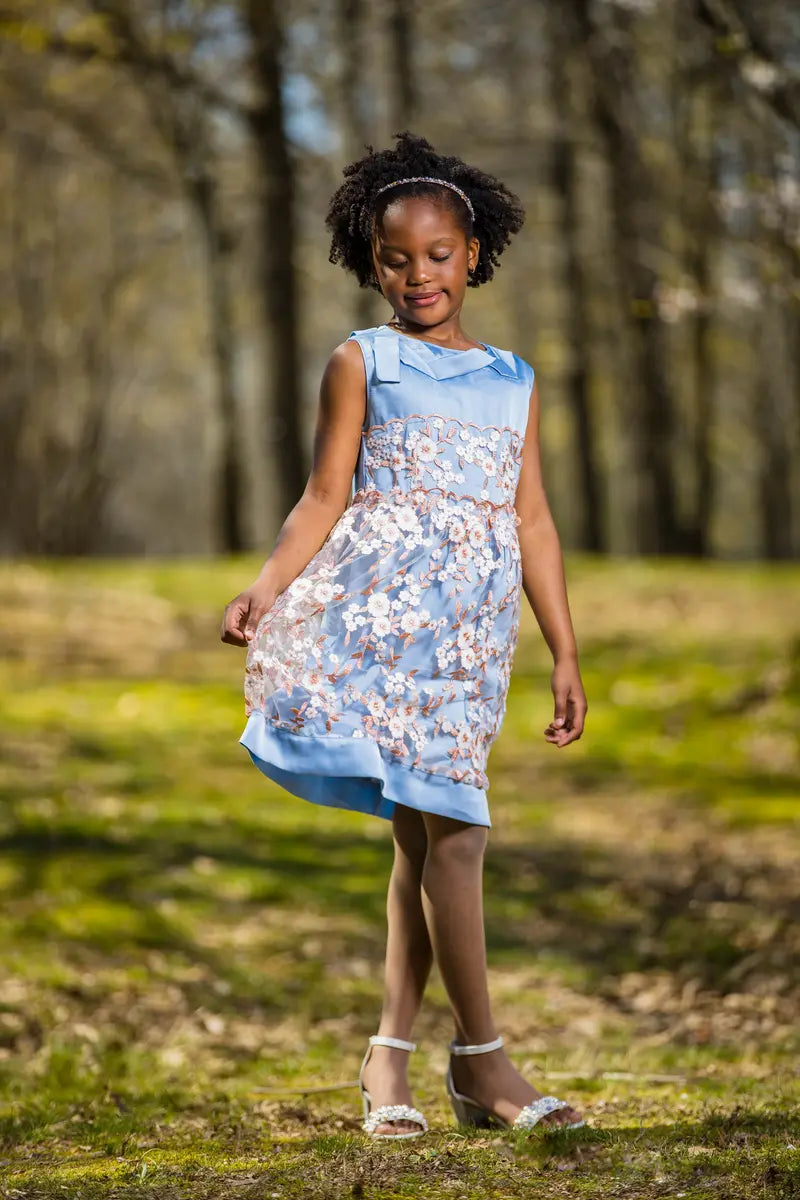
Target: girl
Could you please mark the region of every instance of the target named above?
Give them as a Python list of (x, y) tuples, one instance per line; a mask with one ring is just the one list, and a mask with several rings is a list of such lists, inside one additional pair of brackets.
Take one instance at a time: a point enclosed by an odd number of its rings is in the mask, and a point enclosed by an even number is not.
[(405, 131), (393, 150), (372, 151), (346, 168), (325, 220), (332, 233), (330, 257), (386, 298), (394, 314), (386, 324), (354, 332), (334, 350), (323, 374), (311, 476), (258, 577), (224, 612), (222, 639), (247, 648), (246, 728), (241, 739), (259, 770), (292, 793), (315, 803), (369, 813), (392, 821), (395, 859), (388, 887), (385, 992), (379, 1031), (369, 1042), (360, 1073), (366, 1132), (378, 1137), (416, 1137), (428, 1129), (424, 1115), (413, 1107), (405, 1072), (412, 1028), (435, 955), (452, 1008), (455, 1030), (446, 1085), (457, 1120), (476, 1125), (575, 1127), (583, 1122), (575, 1108), (535, 1090), (509, 1062), (493, 1021), (487, 987), (481, 872), (488, 827), (486, 760), (502, 723), (524, 589), (553, 656), (554, 718), (543, 733), (558, 748), (580, 738), (587, 709), (566, 593), (561, 548), (541, 482), (538, 440), (538, 397), (532, 366), (515, 354), (472, 339), (460, 326), (465, 290), (491, 281), (500, 254), (524, 221), (521, 205), (501, 182)]

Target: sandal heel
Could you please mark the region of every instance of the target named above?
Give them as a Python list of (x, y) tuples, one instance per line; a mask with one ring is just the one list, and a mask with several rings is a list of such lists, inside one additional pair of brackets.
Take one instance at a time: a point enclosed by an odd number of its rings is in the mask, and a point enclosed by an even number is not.
[(446, 1081), (446, 1089), (453, 1113), (458, 1124), (475, 1128), (489, 1128), (502, 1122), (490, 1111), (486, 1109), (475, 1101), (456, 1090), (453, 1082), (451, 1066), (448, 1066)]

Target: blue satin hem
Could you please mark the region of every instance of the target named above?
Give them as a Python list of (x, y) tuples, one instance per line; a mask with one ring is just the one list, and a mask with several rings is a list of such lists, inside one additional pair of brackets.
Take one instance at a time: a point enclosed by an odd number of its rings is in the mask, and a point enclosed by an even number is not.
[(319, 805), (360, 812), (391, 820), (395, 804), (473, 824), (492, 827), (485, 790), (455, 781), (444, 775), (414, 770), (393, 761), (392, 755), (367, 736), (363, 738), (303, 735), (271, 725), (259, 710), (250, 715), (240, 740), (259, 771), (293, 795)]

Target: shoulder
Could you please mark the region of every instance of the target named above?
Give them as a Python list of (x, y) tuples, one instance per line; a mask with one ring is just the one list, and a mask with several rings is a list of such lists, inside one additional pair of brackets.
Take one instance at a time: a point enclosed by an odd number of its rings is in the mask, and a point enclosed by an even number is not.
[(533, 366), (524, 358), (512, 350), (500, 348), (485, 341), (485, 344), (511, 368), (515, 371), (517, 377), (527, 385), (529, 390), (533, 387), (535, 375)]
[(380, 325), (368, 328), (353, 330), (344, 341), (335, 348), (331, 357), (332, 362), (335, 356), (337, 361), (341, 361), (358, 370), (362, 379), (371, 375), (375, 360), (374, 339), (384, 327)]
[(330, 354), (323, 373), (324, 380), (328, 382), (351, 384), (358, 382), (364, 383), (365, 377), (365, 364), (363, 354), (363, 347), (351, 336), (334, 347)]

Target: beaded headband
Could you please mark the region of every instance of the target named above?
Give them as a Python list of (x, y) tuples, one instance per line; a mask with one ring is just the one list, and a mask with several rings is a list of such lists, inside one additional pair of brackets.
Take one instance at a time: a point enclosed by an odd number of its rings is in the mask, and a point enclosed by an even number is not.
[(375, 197), (390, 188), (403, 184), (417, 182), (424, 182), (437, 184), (449, 188), (458, 194), (463, 200), (474, 222), (475, 215), (473, 206), (469, 198), (461, 188), (449, 181), (435, 177), (423, 176), (417, 177), (409, 177), (395, 180), (383, 186), (376, 191)]

